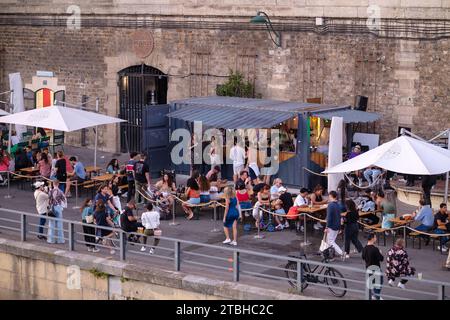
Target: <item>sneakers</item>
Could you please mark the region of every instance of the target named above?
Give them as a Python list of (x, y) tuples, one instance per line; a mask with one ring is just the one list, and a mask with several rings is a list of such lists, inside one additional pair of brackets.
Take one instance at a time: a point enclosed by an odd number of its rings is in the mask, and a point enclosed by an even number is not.
[(150, 248), (149, 253), (150, 255), (154, 254), (154, 248)]
[(399, 282), (397, 286), (402, 289), (405, 289), (406, 288), (404, 284), (400, 282)]
[(93, 253), (96, 253), (100, 251), (101, 250), (96, 247), (93, 247), (92, 250)]
[(438, 245), (437, 248), (437, 250), (444, 252), (447, 252), (448, 250), (448, 246), (447, 248), (444, 244), (442, 247), (442, 248), (441, 250), (441, 246)]
[(304, 232), (304, 226), (302, 226), (304, 225), (300, 226), (300, 231), (303, 232)]
[(110, 254), (113, 255), (115, 254), (115, 250), (113, 248), (111, 251), (110, 249)]
[(146, 247), (144, 246), (142, 246), (140, 250), (141, 252), (145, 252), (146, 251)]
[(316, 230), (321, 230), (323, 227), (319, 222), (315, 224), (314, 224), (313, 228)]
[(229, 239), (227, 239), (222, 242), (223, 244), (227, 244), (231, 243), (231, 240)]
[(284, 224), (284, 228), (289, 228), (290, 226), (288, 222), (286, 221)]
[(276, 226), (275, 229), (275, 230), (279, 231), (283, 230), (283, 226), (280, 224)]
[(88, 247), (88, 252), (92, 252), (93, 250), (93, 248), (92, 247)]
[[(388, 282), (389, 286), (393, 286), (394, 284), (394, 282), (391, 278)], [(399, 284), (400, 284), (400, 283), (399, 282)]]
[(345, 256), (345, 259), (349, 259), (350, 257), (349, 253), (348, 255), (347, 253)]
[(236, 241), (232, 241), (231, 240), (230, 245), (235, 246), (237, 246), (237, 242)]
[(42, 235), (38, 235), (37, 238), (41, 240), (47, 240), (47, 237)]

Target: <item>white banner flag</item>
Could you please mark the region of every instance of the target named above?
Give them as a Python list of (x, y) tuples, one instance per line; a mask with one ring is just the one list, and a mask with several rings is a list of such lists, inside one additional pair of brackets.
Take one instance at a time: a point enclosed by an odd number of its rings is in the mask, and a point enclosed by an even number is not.
[[(10, 88), (13, 92), (12, 96), (13, 98), (11, 102), (14, 106), (13, 112), (16, 113), (25, 111), (24, 103), (22, 79), (21, 78), (20, 73), (9, 73)], [(22, 137), (22, 133), (25, 133), (27, 131), (27, 127), (22, 125), (16, 125), (15, 128), (17, 136), (21, 139)]]
[[(328, 163), (328, 168), (334, 167), (336, 165), (342, 162), (343, 133), (343, 118), (339, 117), (332, 117), (330, 132), (329, 146)], [(335, 174), (328, 174), (328, 191), (336, 191), (339, 181), (344, 178), (343, 173), (337, 173)]]

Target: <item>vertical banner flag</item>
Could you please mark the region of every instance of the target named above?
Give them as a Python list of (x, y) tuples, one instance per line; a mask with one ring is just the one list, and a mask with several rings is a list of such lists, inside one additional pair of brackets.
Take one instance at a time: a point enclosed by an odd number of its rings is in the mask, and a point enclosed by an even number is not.
[[(334, 167), (336, 165), (342, 162), (343, 133), (343, 117), (332, 117), (330, 132), (329, 146), (328, 163), (328, 168)], [(339, 181), (345, 177), (342, 173), (334, 173), (332, 174), (328, 174), (328, 191), (336, 191)]]
[[(12, 104), (13, 102), (14, 108), (13, 113), (17, 113), (25, 111), (24, 103), (23, 88), (22, 80), (20, 74), (21, 73), (9, 73), (10, 90), (13, 90), (13, 99)], [(20, 140), (22, 137), (22, 133), (25, 133), (27, 130), (26, 126), (20, 125), (15, 125), (16, 133)]]

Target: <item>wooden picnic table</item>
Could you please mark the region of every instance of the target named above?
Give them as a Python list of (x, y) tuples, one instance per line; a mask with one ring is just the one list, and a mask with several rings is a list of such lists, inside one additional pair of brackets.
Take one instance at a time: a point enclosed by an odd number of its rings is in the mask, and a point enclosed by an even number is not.
[(18, 171), (29, 174), (33, 174), (40, 171), (39, 170), (37, 167), (30, 167), (26, 168), (23, 168)]
[(388, 220), (394, 223), (394, 225), (401, 226), (407, 225), (415, 221), (414, 220), (414, 219), (409, 220), (405, 220), (398, 218), (393, 218)]
[(96, 172), (100, 172), (102, 169), (101, 167), (87, 166), (86, 165), (85, 170), (88, 173)]
[(301, 207), (297, 209), (299, 213), (307, 213), (312, 214), (323, 211), (327, 209), (327, 205), (326, 204), (324, 205), (315, 205), (310, 208), (311, 207)]
[[(97, 182), (105, 182), (111, 180), (114, 175), (114, 174), (111, 174), (107, 173), (105, 174), (91, 178), (92, 181)], [(125, 176), (122, 174), (117, 174), (119, 175), (115, 175), (116, 176), (121, 177)]]

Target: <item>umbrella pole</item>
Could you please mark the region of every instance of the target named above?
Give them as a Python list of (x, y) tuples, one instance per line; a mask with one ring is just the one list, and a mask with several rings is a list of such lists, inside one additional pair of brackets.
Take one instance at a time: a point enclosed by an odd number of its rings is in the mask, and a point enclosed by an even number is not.
[[(447, 172), (446, 175), (445, 189), (444, 196), (444, 203), (448, 203), (449, 189), (449, 172)], [(447, 138), (448, 148), (450, 151), (450, 129), (447, 129)]]
[[(96, 126), (95, 129), (95, 139), (94, 156), (94, 166), (96, 169), (97, 163), (97, 150), (98, 132), (98, 126)], [(98, 112), (99, 106), (99, 100), (97, 97), (96, 102), (96, 112)]]
[[(11, 181), (10, 171), (8, 167), (7, 177), (8, 181), (8, 193), (4, 198), (9, 199), (13, 198), (12, 197), (10, 193), (10, 179)], [(9, 132), (8, 139), (9, 137), (8, 149), (8, 153), (10, 157), (11, 155), (11, 144), (12, 124), (9, 124)], [(12, 115), (13, 112), (13, 97), (14, 93), (15, 92), (11, 91), (10, 102), (10, 110), (9, 110)]]

